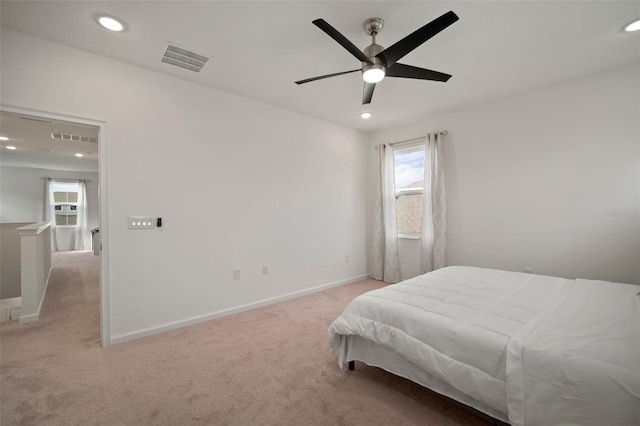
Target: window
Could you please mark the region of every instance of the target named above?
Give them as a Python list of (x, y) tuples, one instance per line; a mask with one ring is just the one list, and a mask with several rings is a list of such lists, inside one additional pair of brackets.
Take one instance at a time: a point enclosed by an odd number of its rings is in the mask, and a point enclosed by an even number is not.
[(424, 174), (425, 148), (424, 140), (421, 140), (402, 148), (394, 149), (394, 167), (396, 198), (396, 216), (398, 236), (402, 238), (420, 238), (422, 230), (422, 221)]
[(55, 207), (55, 222), (57, 226), (77, 226), (78, 193), (79, 189), (77, 182), (68, 182), (52, 181)]

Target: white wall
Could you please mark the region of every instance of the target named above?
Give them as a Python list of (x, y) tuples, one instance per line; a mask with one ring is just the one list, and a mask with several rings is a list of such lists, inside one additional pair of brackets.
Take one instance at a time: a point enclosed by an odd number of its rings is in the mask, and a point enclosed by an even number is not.
[[(366, 274), (365, 254), (366, 156), (370, 139), (369, 135), (282, 109), (9, 30), (2, 29), (2, 103), (107, 121), (107, 140), (109, 227), (110, 276), (111, 288), (112, 337), (121, 340), (198, 317), (335, 282), (361, 277)], [(162, 216), (165, 225), (158, 230), (127, 230), (127, 215)], [(242, 280), (233, 281), (233, 268), (241, 268)], [(262, 264), (270, 264), (271, 274), (262, 276)]]
[(31, 223), (0, 223), (0, 299), (20, 297), (21, 293), (21, 263), (20, 234), (16, 229)]
[[(640, 284), (640, 233), (637, 212), (640, 207), (640, 189), (639, 66), (629, 66), (513, 97), (443, 113), (420, 122), (376, 133), (371, 143), (393, 142), (418, 137), (429, 131), (447, 129), (444, 151), (448, 209), (448, 265), (462, 264), (519, 271), (531, 266), (535, 273), (576, 278), (601, 279)], [(416, 274), (415, 268), (419, 247), (414, 241), (403, 241), (401, 246), (403, 278)], [(626, 211), (628, 216), (609, 216), (606, 211)]]
[[(3, 166), (0, 171), (0, 223), (27, 222), (37, 222), (42, 220), (42, 208), (44, 185), (43, 177), (49, 177), (61, 179), (87, 179), (88, 218), (89, 230), (97, 227), (99, 223), (98, 206), (98, 173), (79, 172), (19, 167)], [(59, 250), (73, 250), (72, 229), (68, 228), (58, 228), (56, 231)]]

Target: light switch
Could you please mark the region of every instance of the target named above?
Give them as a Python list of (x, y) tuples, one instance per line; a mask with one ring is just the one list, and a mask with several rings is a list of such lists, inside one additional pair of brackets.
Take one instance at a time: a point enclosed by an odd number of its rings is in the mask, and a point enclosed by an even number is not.
[(150, 229), (156, 227), (156, 218), (148, 216), (128, 216), (128, 229)]

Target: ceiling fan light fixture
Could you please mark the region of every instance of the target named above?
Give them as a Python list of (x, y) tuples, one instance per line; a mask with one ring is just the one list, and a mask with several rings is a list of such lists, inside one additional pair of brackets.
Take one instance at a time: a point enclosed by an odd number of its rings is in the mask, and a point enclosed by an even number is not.
[(628, 32), (640, 31), (640, 19), (638, 19), (624, 26), (623, 31)]
[(323, 19), (315, 19), (312, 23), (339, 44), (361, 62), (362, 68), (334, 73), (297, 81), (294, 82), (298, 85), (360, 71), (365, 82), (362, 94), (362, 105), (370, 104), (377, 83), (383, 80), (389, 67), (391, 77), (395, 77), (447, 82), (451, 75), (431, 70), (398, 63), (398, 61), (428, 40), (456, 22), (459, 18), (453, 11), (449, 11), (421, 27), (417, 30), (398, 41), (386, 49), (376, 43), (376, 37), (384, 26), (384, 21), (380, 18), (370, 18), (363, 23), (363, 28), (366, 34), (372, 37), (372, 44), (361, 50), (336, 29)]
[(385, 69), (383, 65), (377, 64), (373, 64), (365, 67), (363, 71), (363, 80), (368, 83), (377, 83), (381, 81), (385, 76)]

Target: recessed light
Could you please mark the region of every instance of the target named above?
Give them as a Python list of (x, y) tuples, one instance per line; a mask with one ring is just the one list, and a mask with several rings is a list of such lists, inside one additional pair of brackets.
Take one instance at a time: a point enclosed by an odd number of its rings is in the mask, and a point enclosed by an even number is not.
[(98, 20), (99, 24), (110, 31), (119, 32), (123, 31), (124, 27), (124, 25), (119, 21), (111, 17), (106, 16), (102, 16), (98, 18)]
[(8, 141), (9, 139), (9, 138), (4, 136), (0, 136), (0, 141)]
[(640, 30), (640, 19), (638, 19), (626, 25), (623, 30), (626, 32), (632, 32)]
[(368, 119), (372, 117), (372, 114), (369, 112), (363, 112), (358, 116), (363, 119)]
[(12, 150), (16, 150), (17, 149), (16, 146), (9, 145), (5, 147), (7, 148), (6, 149)]
[(77, 157), (84, 157), (84, 154), (80, 153), (75, 153), (74, 155)]

